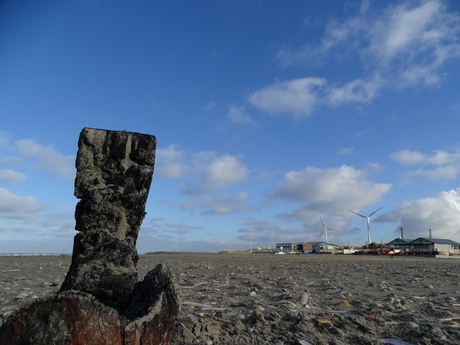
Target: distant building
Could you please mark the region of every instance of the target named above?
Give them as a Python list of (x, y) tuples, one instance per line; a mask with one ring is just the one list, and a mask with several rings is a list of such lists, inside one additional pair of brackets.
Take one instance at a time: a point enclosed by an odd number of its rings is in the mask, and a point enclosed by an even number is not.
[(401, 249), (405, 250), (410, 248), (410, 242), (414, 241), (412, 240), (414, 239), (407, 239), (397, 238), (392, 241), (388, 243), (389, 248), (392, 249)]
[(398, 238), (388, 243), (389, 249), (400, 249), (409, 254), (425, 254), (429, 253), (438, 254), (460, 254), (460, 243), (453, 241), (449, 239), (429, 238), (420, 237), (414, 240), (408, 239), (404, 239)]
[(334, 244), (323, 242), (319, 242), (313, 246), (313, 253), (335, 253), (339, 250), (338, 249), (339, 246)]
[(276, 244), (276, 252), (291, 253), (335, 253), (339, 246), (334, 244), (323, 242), (289, 242), (287, 243), (280, 243)]
[(302, 251), (301, 247), (299, 250), (299, 246), (303, 245), (302, 244), (301, 242), (288, 242), (286, 243), (277, 243), (276, 246), (276, 252), (289, 253), (301, 253)]

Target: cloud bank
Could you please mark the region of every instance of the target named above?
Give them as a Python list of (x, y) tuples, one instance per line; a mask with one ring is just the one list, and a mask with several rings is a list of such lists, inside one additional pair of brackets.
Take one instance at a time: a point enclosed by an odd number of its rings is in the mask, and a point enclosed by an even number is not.
[(282, 47), (275, 56), (284, 68), (300, 64), (308, 64), (319, 65), (330, 59), (336, 58), (346, 69), (346, 64), (361, 60), (363, 77), (347, 81), (338, 81), (316, 76), (311, 76), (275, 82), (251, 93), (248, 98), (248, 102), (255, 107), (271, 115), (288, 114), (298, 118), (308, 117), (318, 105), (332, 107), (348, 104), (369, 104), (386, 89), (404, 88), (416, 86), (423, 87), (439, 86), (443, 78), (443, 68), (450, 60), (460, 57), (460, 16), (456, 13), (450, 12), (445, 3), (437, 0), (421, 0), (394, 5), (390, 4), (382, 10), (371, 6), (362, 6), (357, 14), (342, 21), (330, 20), (319, 44), (306, 43), (302, 48)]

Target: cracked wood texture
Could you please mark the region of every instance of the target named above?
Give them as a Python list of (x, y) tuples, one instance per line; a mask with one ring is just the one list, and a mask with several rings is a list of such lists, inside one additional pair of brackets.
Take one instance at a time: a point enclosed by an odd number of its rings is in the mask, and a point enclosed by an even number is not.
[(84, 128), (79, 137), (76, 165), (75, 196), (80, 199), (76, 207), (75, 216), (78, 233), (75, 238), (71, 265), (59, 292), (55, 296), (37, 301), (15, 312), (0, 328), (0, 345), (21, 345), (25, 344), (44, 345), (170, 345), (172, 338), (173, 328), (181, 307), (181, 293), (177, 279), (162, 263), (149, 272), (142, 281), (138, 279), (136, 242), (141, 223), (145, 215), (145, 206), (152, 178), (155, 156), (156, 140), (154, 136), (137, 133)]
[(151, 135), (121, 131), (114, 131), (85, 128), (80, 133), (76, 163), (77, 173), (75, 181), (75, 196), (80, 199), (75, 210), (76, 229), (80, 232), (75, 236), (71, 266), (60, 291), (77, 290), (92, 294), (105, 304), (123, 310), (129, 303), (131, 295), (138, 280), (137, 269), (138, 256), (136, 246), (139, 229), (145, 214), (145, 207), (152, 179), (155, 159), (156, 138)]

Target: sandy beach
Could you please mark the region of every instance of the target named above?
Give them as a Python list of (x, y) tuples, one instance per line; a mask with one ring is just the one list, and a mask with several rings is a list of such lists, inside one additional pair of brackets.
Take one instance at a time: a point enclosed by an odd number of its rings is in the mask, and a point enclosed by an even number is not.
[[(183, 296), (182, 310), (176, 326), (173, 344), (310, 344), (314, 345), (369, 344), (460, 344), (460, 260), (405, 256), (391, 258), (386, 256), (322, 255), (226, 254), (178, 253), (141, 254), (138, 267), (141, 278), (158, 263), (165, 263), (178, 277)], [(15, 309), (55, 293), (64, 279), (71, 261), (71, 256), (0, 256), (0, 325)]]

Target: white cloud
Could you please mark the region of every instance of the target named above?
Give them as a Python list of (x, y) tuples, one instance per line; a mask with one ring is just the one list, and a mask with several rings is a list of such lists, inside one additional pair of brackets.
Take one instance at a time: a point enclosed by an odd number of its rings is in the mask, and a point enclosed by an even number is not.
[(16, 141), (16, 147), (21, 155), (31, 160), (34, 167), (44, 169), (50, 172), (53, 176), (62, 177), (67, 177), (74, 176), (74, 156), (66, 156), (59, 152), (51, 146), (43, 146), (37, 143), (32, 139), (24, 139)]
[(373, 11), (369, 5), (365, 11), (361, 11), (355, 16), (346, 18), (344, 21), (330, 20), (320, 44), (316, 46), (307, 45), (299, 50), (287, 50), (285, 46), (276, 57), (283, 59), (285, 63), (306, 62), (313, 56), (324, 60), (332, 49), (337, 49), (342, 55), (344, 50), (361, 57), (366, 64), (374, 62), (374, 71), (378, 70), (388, 72), (395, 71), (399, 74), (408, 68), (415, 67), (423, 67), (434, 72), (449, 59), (460, 57), (460, 44), (458, 40), (460, 29), (460, 19), (457, 13), (450, 12), (444, 1), (434, 0), (404, 1), (396, 5), (388, 5), (383, 11), (379, 9)]
[(155, 168), (155, 174), (157, 174), (161, 177), (167, 178), (176, 179), (183, 177), (190, 169), (185, 160), (185, 152), (178, 150), (178, 145), (173, 144), (164, 149), (156, 149)]
[(342, 21), (330, 20), (320, 43), (316, 45), (309, 43), (297, 50), (285, 45), (278, 52), (275, 58), (286, 67), (296, 63), (313, 64), (324, 64), (333, 53), (337, 53), (339, 63), (354, 63), (360, 60), (362, 64), (363, 77), (346, 82), (338, 83), (322, 78), (309, 76), (304, 78), (278, 82), (254, 92), (249, 96), (249, 103), (271, 114), (290, 113), (297, 117), (307, 117), (317, 105), (336, 106), (348, 103), (368, 104), (374, 100), (385, 87), (401, 88), (417, 85), (428, 86), (436, 86), (441, 83), (443, 75), (442, 67), (450, 60), (460, 58), (460, 16), (456, 13), (450, 12), (444, 1), (434, 0), (404, 1), (397, 5), (388, 5), (384, 10), (378, 9), (373, 10), (369, 2), (363, 2), (358, 14)]
[(288, 113), (292, 113), (296, 117), (304, 117), (310, 114), (321, 98), (320, 92), (322, 87), (326, 84), (326, 80), (321, 78), (307, 77), (281, 82), (277, 82), (250, 94), (248, 99), (251, 104), (256, 107), (266, 111), (271, 114)]
[(49, 212), (41, 220), (36, 223), (46, 228), (50, 228), (55, 227), (62, 226), (62, 224), (71, 224), (67, 229), (73, 229), (75, 228), (74, 221), (74, 213), (72, 212)]
[(460, 151), (449, 152), (442, 150), (436, 150), (428, 154), (417, 151), (405, 150), (401, 150), (391, 154), (390, 158), (403, 166), (434, 166), (434, 168), (418, 168), (414, 170), (410, 170), (405, 173), (405, 183), (409, 182), (414, 178), (422, 178), (431, 180), (454, 179), (460, 174)]
[(245, 250), (249, 250), (250, 244), (246, 243), (225, 241), (226, 240), (213, 240), (209, 239), (191, 240), (185, 239), (183, 238), (177, 239), (171, 236), (164, 236), (155, 235), (154, 238), (146, 236), (141, 230), (137, 244), (139, 254), (158, 251), (168, 251), (175, 252), (173, 251), (210, 252), (217, 252), (228, 249)]
[(235, 195), (230, 195), (222, 197), (209, 197), (201, 198), (192, 202), (187, 202), (180, 206), (183, 210), (192, 211), (198, 211), (204, 215), (226, 215), (234, 213), (245, 213), (249, 212), (254, 211), (255, 207), (254, 206), (250, 206), (245, 203), (249, 198), (248, 192), (241, 192)]
[(369, 80), (365, 80), (357, 79), (347, 83), (339, 87), (328, 87), (326, 97), (321, 101), (328, 105), (334, 105), (336, 106), (347, 103), (354, 103), (367, 104), (373, 101), (384, 84), (384, 81), (378, 76), (376, 76)]
[(17, 165), (21, 163), (22, 161), (23, 160), (19, 157), (11, 156), (1, 156), (0, 154), (0, 164), (5, 165)]
[(255, 123), (251, 118), (250, 116), (246, 114), (245, 109), (245, 107), (241, 106), (239, 107), (234, 105), (230, 105), (228, 111), (227, 118), (231, 121), (235, 123), (247, 125), (248, 124), (255, 124)]
[(164, 149), (157, 149), (155, 166), (156, 172), (160, 177), (175, 179), (186, 178), (180, 190), (183, 194), (196, 194), (207, 193), (239, 183), (247, 180), (249, 176), (249, 172), (245, 164), (241, 162), (239, 157), (226, 154), (218, 156), (216, 152), (206, 151), (190, 154), (183, 151), (179, 150), (177, 145), (171, 145)]
[(432, 197), (408, 201), (395, 206), (393, 210), (379, 217), (376, 221), (383, 222), (401, 222), (395, 230), (395, 233), (399, 234), (399, 228), (403, 226), (404, 237), (414, 239), (418, 237), (429, 237), (429, 229), (432, 229), (432, 237), (437, 238), (448, 238), (456, 241), (460, 241), (460, 188), (448, 191), (444, 191)]
[(10, 142), (9, 135), (5, 132), (0, 131), (0, 147), (5, 148), (3, 147), (8, 147)]
[(327, 226), (341, 231), (328, 233), (328, 240), (333, 241), (348, 235), (357, 233), (362, 230), (350, 228), (349, 219), (355, 216), (347, 210), (358, 212), (364, 207), (374, 205), (382, 199), (391, 189), (391, 184), (377, 183), (372, 181), (368, 178), (369, 174), (377, 170), (374, 164), (370, 164), (369, 168), (365, 170), (357, 170), (350, 166), (343, 165), (338, 168), (323, 169), (312, 167), (307, 167), (300, 171), (293, 171), (286, 173), (283, 180), (277, 183), (275, 196), (287, 200), (298, 203), (299, 207), (278, 214), (277, 218), (285, 222), (294, 222), (301, 223), (305, 233), (304, 240), (316, 240), (323, 230), (320, 217), (322, 217)]
[(201, 230), (204, 228), (197, 226), (191, 226), (187, 224), (182, 222), (183, 223), (165, 223), (164, 226), (164, 231), (169, 232), (167, 233), (172, 233), (180, 235), (186, 234), (191, 232), (195, 230)]
[(0, 149), (3, 151), (0, 151), (0, 164), (9, 165), (13, 165), (20, 164), (21, 162), (21, 158), (17, 156), (10, 155), (10, 153), (5, 153), (8, 151), (12, 151), (13, 149), (11, 143), (10, 136), (8, 133), (0, 131)]
[(293, 114), (295, 118), (307, 117), (311, 114), (315, 107), (320, 105), (327, 106), (338, 106), (344, 104), (352, 103), (369, 104), (378, 94), (379, 90), (383, 87), (384, 83), (383, 79), (378, 76), (374, 76), (368, 80), (357, 79), (340, 86), (330, 84), (326, 79), (310, 77), (296, 79), (282, 82), (278, 82), (256, 91), (249, 95), (248, 100), (252, 105), (271, 114)]
[(370, 9), (371, 4), (371, 0), (362, 0), (360, 6), (360, 13), (364, 14), (365, 13)]
[(451, 163), (455, 163), (460, 161), (460, 151), (450, 153), (446, 151), (442, 150), (436, 150), (429, 154), (425, 154), (418, 151), (405, 150), (401, 150), (391, 154), (390, 158), (402, 165), (406, 166), (413, 165), (443, 165)]
[(209, 110), (213, 109), (216, 105), (217, 103), (214, 101), (210, 101), (204, 108), (205, 110)]
[[(423, 43), (428, 45), (422, 49), (430, 48), (428, 36), (433, 25), (440, 27), (439, 14), (442, 5), (440, 1), (421, 1), (414, 7), (409, 6), (408, 3), (403, 3), (396, 6), (390, 6), (384, 15), (378, 19), (375, 25), (370, 27), (374, 29), (370, 32), (370, 45), (369, 49), (385, 63), (389, 63), (398, 56), (405, 55), (413, 52), (415, 47), (419, 47)], [(433, 26), (433, 30), (437, 29)]]
[(346, 147), (339, 149), (339, 150), (337, 154), (341, 156), (351, 155), (353, 152), (354, 148), (352, 147)]
[(328, 233), (328, 241), (340, 243), (350, 235), (354, 235), (363, 231), (357, 228), (350, 228), (349, 221), (354, 215), (347, 210), (348, 205), (344, 205), (343, 209), (336, 213), (332, 212), (323, 212), (318, 210), (312, 209), (303, 205), (301, 207), (288, 212), (283, 212), (277, 215), (277, 217), (284, 222), (293, 222), (302, 223), (303, 233), (299, 240), (315, 241), (322, 237), (324, 228), (320, 218), (329, 229), (335, 229), (338, 231), (332, 231)]
[(284, 179), (277, 183), (275, 196), (284, 199), (305, 204), (310, 208), (320, 212), (339, 213), (343, 213), (350, 209), (354, 209), (358, 210), (365, 205), (373, 205), (383, 197), (391, 188), (391, 184), (377, 183), (373, 182), (367, 179), (367, 172), (363, 170), (357, 170), (350, 166), (343, 165), (338, 168), (323, 169), (312, 167), (307, 167), (301, 171), (291, 171), (285, 174)]
[(4, 218), (22, 220), (28, 219), (37, 213), (39, 209), (36, 202), (36, 198), (29, 196), (24, 196), (26, 197), (16, 195), (10, 192), (6, 189), (0, 187), (0, 217)]
[(448, 165), (444, 166), (431, 169), (419, 169), (412, 171), (406, 172), (406, 178), (410, 180), (415, 177), (419, 177), (425, 179), (431, 180), (454, 179), (458, 176), (460, 169), (459, 165)]
[(165, 218), (148, 219), (143, 225), (140, 230), (137, 245), (138, 252), (142, 253), (158, 251), (177, 251), (208, 252), (218, 252), (225, 249), (249, 249), (250, 246), (237, 241), (233, 242), (221, 239), (214, 240), (215, 232), (219, 233), (221, 230), (219, 227), (208, 230), (200, 225), (195, 225), (184, 222), (167, 222)]
[(429, 66), (413, 66), (401, 71), (400, 76), (402, 80), (401, 81), (403, 86), (412, 85), (418, 84), (420, 82), (428, 86), (435, 86), (441, 83), (441, 78), (439, 74)]
[[(460, 31), (460, 22), (457, 13), (449, 13), (445, 2), (436, 0), (415, 1), (415, 5), (409, 2), (400, 4), (396, 6), (389, 6), (382, 16), (373, 23), (369, 21), (367, 25), (369, 42), (368, 53), (376, 59), (381, 67), (392, 69), (397, 68), (401, 71), (418, 71), (419, 78), (407, 77), (413, 73), (402, 73), (402, 77), (410, 84), (425, 80), (425, 84), (433, 83), (433, 77), (438, 80), (437, 71), (448, 59), (460, 57), (460, 45), (458, 41), (458, 35)], [(423, 78), (424, 74), (432, 75), (428, 78)], [(421, 75), (419, 71), (424, 71)]]
[(204, 178), (204, 182), (207, 187), (205, 189), (213, 190), (237, 183), (245, 181), (248, 177), (248, 171), (245, 165), (236, 157), (228, 155), (224, 155), (213, 160), (206, 169)]
[(293, 241), (297, 241), (306, 233), (302, 228), (292, 229), (283, 229), (276, 225), (263, 220), (252, 219), (248, 219), (238, 231), (240, 234), (237, 239), (254, 242), (259, 246), (269, 246), (273, 247), (275, 243)]
[[(204, 166), (200, 172), (200, 177), (197, 186), (193, 187), (190, 182), (185, 183), (181, 188), (181, 192), (187, 194), (197, 194), (210, 192), (236, 184), (247, 180), (249, 176), (249, 172), (247, 168), (237, 157), (228, 155), (223, 155), (214, 158), (205, 166)], [(201, 160), (197, 161), (201, 164), (197, 164), (200, 168), (202, 164)]]
[(1, 169), (0, 172), (0, 183), (1, 183), (22, 182), (27, 180), (27, 179), (26, 175), (20, 172), (15, 171), (11, 169)]
[(348, 18), (342, 23), (333, 19), (327, 24), (324, 35), (321, 39), (319, 44), (308, 43), (297, 49), (292, 48), (288, 45), (283, 45), (275, 55), (275, 59), (284, 67), (288, 67), (295, 64), (306, 64), (316, 66), (325, 64), (331, 50), (336, 49), (342, 54), (350, 51), (353, 53), (360, 50), (361, 41), (357, 39), (353, 40), (354, 37), (363, 38), (362, 32), (365, 31), (366, 22), (360, 16)]

